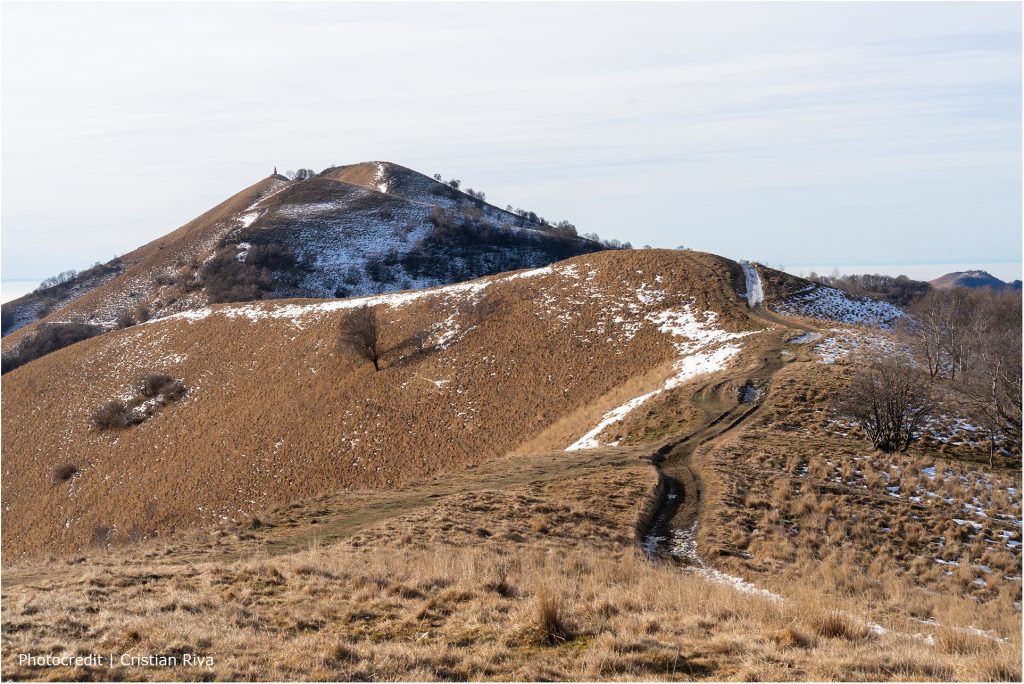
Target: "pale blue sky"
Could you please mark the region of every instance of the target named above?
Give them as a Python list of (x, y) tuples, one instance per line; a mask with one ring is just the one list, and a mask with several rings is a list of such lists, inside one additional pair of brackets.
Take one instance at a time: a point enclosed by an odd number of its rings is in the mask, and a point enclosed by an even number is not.
[(2, 5), (2, 278), (36, 278), (110, 258), (170, 231), (271, 171), (373, 160), (390, 160), (430, 174), (458, 177), (500, 206), (510, 203), (609, 237), (667, 247), (678, 245), (776, 264), (893, 264), (1015, 262), (1019, 274), (1021, 254), (1021, 7), (1019, 3), (497, 4), (54, 4)]

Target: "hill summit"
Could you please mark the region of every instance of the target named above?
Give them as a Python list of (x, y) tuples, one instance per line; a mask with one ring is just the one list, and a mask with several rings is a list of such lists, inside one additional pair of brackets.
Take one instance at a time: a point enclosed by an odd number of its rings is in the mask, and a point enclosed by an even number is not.
[(41, 321), (86, 324), (107, 330), (215, 303), (291, 297), (325, 298), (359, 296), (448, 284), (511, 270), (537, 267), (613, 245), (577, 236), (575, 227), (564, 221), (553, 225), (532, 211), (499, 208), (487, 203), (482, 192), (460, 190), (459, 180), (444, 182), (390, 162), (368, 162), (328, 168), (317, 174), (307, 169), (290, 179), (275, 173), (238, 193), (178, 229), (131, 252), (2, 306), (4, 335)]
[(959, 287), (972, 289), (989, 287), (995, 290), (1008, 289), (1021, 289), (1021, 280), (1006, 282), (999, 279), (984, 270), (968, 270), (970, 271), (948, 273), (929, 282), (934, 287), (940, 289)]

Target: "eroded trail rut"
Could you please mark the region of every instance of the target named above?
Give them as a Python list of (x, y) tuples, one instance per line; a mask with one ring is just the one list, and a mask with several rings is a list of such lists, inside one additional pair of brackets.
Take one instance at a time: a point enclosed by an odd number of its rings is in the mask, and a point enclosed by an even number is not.
[(679, 533), (691, 533), (697, 521), (701, 497), (700, 481), (690, 465), (690, 458), (695, 449), (727, 433), (741, 424), (758, 408), (766, 391), (760, 389), (758, 400), (742, 402), (722, 413), (704, 427), (659, 449), (651, 459), (659, 471), (659, 492), (656, 511), (643, 538), (644, 552), (652, 559), (672, 559), (685, 564), (695, 562), (692, 551), (692, 541), (681, 537)]
[(652, 513), (647, 516), (647, 523), (638, 538), (650, 560), (673, 562), (685, 566), (704, 566), (696, 552), (696, 532), (702, 496), (701, 482), (691, 465), (691, 457), (697, 449), (721, 438), (742, 425), (761, 408), (770, 392), (773, 376), (785, 363), (781, 353), (796, 326), (766, 311), (758, 310), (754, 315), (775, 328), (772, 332), (766, 333), (763, 346), (750, 351), (761, 361), (758, 365), (718, 376), (699, 388), (691, 397), (695, 405), (726, 407), (706, 412), (708, 421), (695, 431), (673, 440), (657, 450), (650, 458), (659, 471), (659, 484), (655, 494)]

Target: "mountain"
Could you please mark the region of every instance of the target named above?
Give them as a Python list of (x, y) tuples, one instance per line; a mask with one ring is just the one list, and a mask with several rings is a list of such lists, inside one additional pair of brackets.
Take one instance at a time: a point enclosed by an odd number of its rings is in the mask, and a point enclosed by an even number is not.
[(548, 225), (531, 212), (512, 213), (484, 202), (481, 193), (470, 194), (399, 165), (386, 162), (370, 162), (331, 168), (293, 180), (277, 174), (257, 182), (171, 233), (105, 264), (99, 264), (68, 281), (3, 304), (4, 335), (44, 322), (88, 324), (107, 330), (215, 303), (289, 297), (345, 297), (436, 286), (509, 270), (542, 266), (555, 261), (606, 248), (599, 242), (578, 236), (571, 224)]
[(974, 289), (979, 288), (991, 288), (996, 290), (1009, 289), (1021, 290), (1021, 281), (1017, 280), (1010, 282), (1003, 281), (982, 270), (973, 270), (962, 272), (952, 272), (930, 281), (931, 286), (940, 289), (959, 287)]

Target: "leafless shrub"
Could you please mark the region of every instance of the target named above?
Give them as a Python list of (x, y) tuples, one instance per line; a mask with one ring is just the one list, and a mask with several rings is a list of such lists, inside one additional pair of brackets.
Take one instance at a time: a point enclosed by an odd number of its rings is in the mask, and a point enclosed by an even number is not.
[(375, 309), (365, 305), (351, 311), (341, 322), (338, 343), (339, 349), (360, 359), (369, 361), (373, 364), (375, 372), (380, 370), (380, 331)]
[(122, 311), (116, 319), (115, 324), (118, 329), (123, 329), (133, 326), (137, 323), (130, 311)]
[(56, 484), (58, 484), (69, 480), (80, 471), (75, 465), (68, 463), (58, 466), (54, 471), (52, 481)]
[(156, 399), (159, 404), (163, 405), (181, 398), (188, 392), (183, 382), (161, 373), (150, 373), (141, 377), (136, 384), (136, 396), (128, 402), (118, 399), (110, 401), (96, 409), (91, 416), (91, 424), (99, 430), (126, 428), (144, 421), (152, 415), (153, 408), (143, 406), (146, 399)]
[(47, 323), (41, 325), (33, 335), (23, 340), (16, 350), (3, 355), (2, 368), (3, 374), (7, 372), (52, 352), (102, 333), (103, 327), (93, 325), (76, 323)]
[(172, 272), (166, 271), (158, 274), (155, 278), (155, 282), (159, 285), (164, 286), (168, 285), (172, 285), (176, 283), (176, 275)]
[(840, 402), (839, 408), (842, 412), (855, 418), (876, 449), (888, 452), (906, 450), (915, 438), (915, 434), (930, 409), (930, 398), (927, 383), (918, 374), (908, 360), (900, 357), (870, 360), (865, 368), (857, 373), (847, 388), (846, 398)]
[(115, 399), (101, 406), (94, 411), (91, 417), (91, 421), (94, 427), (100, 430), (125, 428), (138, 423), (144, 419), (123, 401), (119, 399)]
[(990, 464), (998, 441), (1006, 440), (1012, 451), (1021, 449), (1021, 301), (1020, 292), (954, 289), (933, 290), (912, 305), (901, 330), (919, 360), (926, 366), (931, 377), (948, 382), (960, 398), (958, 409), (970, 417), (989, 435)]
[(162, 373), (151, 373), (141, 377), (139, 390), (142, 396), (148, 398), (152, 398), (158, 396), (164, 386), (169, 385), (172, 381), (171, 377)]

